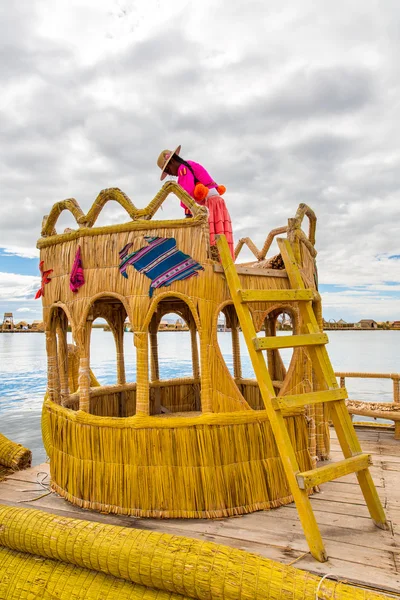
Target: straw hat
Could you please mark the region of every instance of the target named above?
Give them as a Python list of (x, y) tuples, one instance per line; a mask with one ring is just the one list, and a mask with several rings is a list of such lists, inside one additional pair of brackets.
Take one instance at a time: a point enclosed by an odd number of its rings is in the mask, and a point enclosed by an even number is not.
[(157, 163), (158, 166), (162, 171), (160, 178), (160, 180), (162, 180), (168, 175), (165, 171), (165, 169), (168, 164), (172, 158), (174, 154), (180, 155), (179, 154), (181, 149), (181, 145), (179, 145), (173, 152), (170, 150), (166, 150), (162, 151), (158, 158)]

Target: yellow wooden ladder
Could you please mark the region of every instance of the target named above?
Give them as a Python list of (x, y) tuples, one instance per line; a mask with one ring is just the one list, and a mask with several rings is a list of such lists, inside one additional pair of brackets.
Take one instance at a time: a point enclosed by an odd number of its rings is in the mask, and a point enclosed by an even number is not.
[[(290, 242), (286, 239), (277, 239), (285, 266), (291, 289), (277, 290), (243, 290), (225, 237), (217, 235), (217, 246), (229, 289), (246, 343), (272, 430), (305, 535), (312, 555), (321, 562), (327, 561), (327, 557), (322, 539), (309, 498), (308, 490), (318, 485), (355, 472), (372, 519), (379, 528), (387, 529), (386, 517), (368, 467), (371, 463), (370, 455), (363, 453), (344, 401), (348, 396), (345, 388), (339, 388), (325, 345), (328, 341), (327, 335), (321, 332), (312, 305), (314, 290), (305, 288)], [(330, 413), (345, 459), (301, 473), (283, 418), (282, 410), (325, 402), (330, 402)], [(326, 390), (276, 397), (272, 382), (262, 350), (301, 347), (306, 347), (310, 356), (315, 374), (319, 382)], [(247, 302), (265, 302), (294, 301), (298, 303), (301, 319), (307, 334), (258, 338)]]

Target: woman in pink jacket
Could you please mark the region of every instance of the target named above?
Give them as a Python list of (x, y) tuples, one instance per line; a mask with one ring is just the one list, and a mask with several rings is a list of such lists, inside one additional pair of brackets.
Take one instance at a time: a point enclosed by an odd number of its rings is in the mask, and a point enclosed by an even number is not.
[[(162, 171), (160, 179), (163, 180), (168, 174), (178, 178), (178, 184), (199, 204), (207, 207), (209, 216), (210, 240), (211, 245), (215, 245), (215, 234), (225, 234), (233, 259), (234, 257), (234, 246), (231, 219), (224, 200), (221, 196), (225, 191), (225, 187), (218, 185), (201, 165), (193, 161), (185, 161), (179, 155), (181, 146), (178, 146), (175, 151), (165, 150), (161, 153), (156, 163)], [(186, 217), (193, 217), (190, 211), (181, 201), (181, 206), (184, 208)]]

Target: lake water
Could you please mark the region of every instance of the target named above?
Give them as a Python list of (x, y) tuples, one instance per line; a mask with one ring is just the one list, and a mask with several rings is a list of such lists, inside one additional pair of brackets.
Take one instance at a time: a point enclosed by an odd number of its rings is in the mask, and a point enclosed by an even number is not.
[[(0, 432), (32, 450), (34, 464), (38, 464), (46, 459), (41, 439), (40, 420), (42, 402), (46, 387), (46, 366), (45, 335), (38, 333), (21, 334), (1, 333), (0, 338)], [(335, 371), (349, 371), (395, 373), (400, 372), (400, 355), (399, 351), (400, 331), (330, 331), (328, 350)], [(189, 332), (160, 332), (159, 339), (160, 378), (165, 379), (192, 375), (190, 340)], [(95, 328), (92, 333), (91, 354), (91, 367), (101, 384), (116, 383), (115, 348), (112, 334)], [(393, 397), (391, 380), (357, 379), (346, 379), (346, 386), (351, 398), (374, 402), (391, 402)], [(125, 333), (125, 349), (126, 379), (132, 382), (136, 380), (136, 365), (132, 333)], [(231, 333), (219, 333), (218, 337), (221, 350), (229, 369), (232, 371)], [(254, 375), (243, 339), (241, 339), (243, 377), (253, 377)], [(282, 351), (283, 361), (288, 364), (292, 350)]]

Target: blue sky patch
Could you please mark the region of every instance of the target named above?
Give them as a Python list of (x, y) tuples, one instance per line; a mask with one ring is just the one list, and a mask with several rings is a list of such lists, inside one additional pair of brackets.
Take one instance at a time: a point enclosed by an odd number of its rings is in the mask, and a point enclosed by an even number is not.
[(22, 275), (40, 276), (39, 267), (39, 258), (26, 258), (19, 256), (5, 253), (3, 248), (0, 248), (0, 271), (7, 273), (14, 273)]

